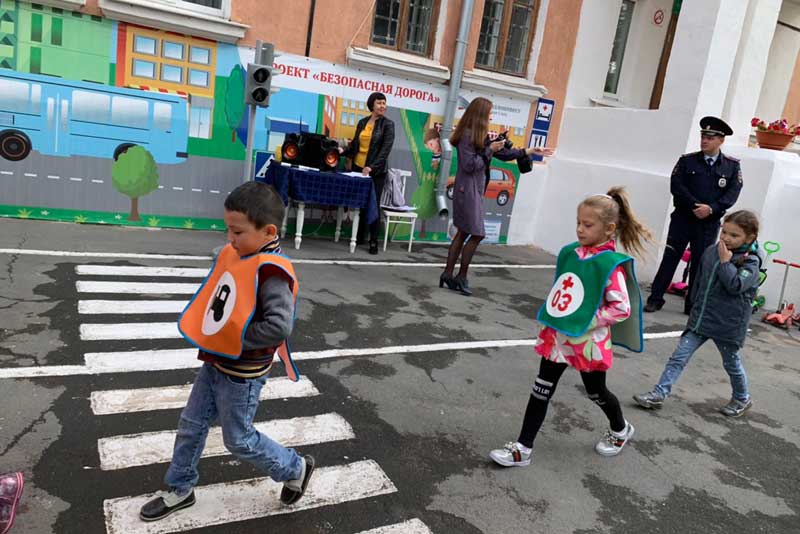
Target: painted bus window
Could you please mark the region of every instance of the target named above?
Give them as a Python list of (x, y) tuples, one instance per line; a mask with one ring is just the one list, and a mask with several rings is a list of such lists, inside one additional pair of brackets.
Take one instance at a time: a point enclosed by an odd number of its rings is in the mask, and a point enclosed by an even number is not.
[(210, 64), (210, 50), (207, 48), (192, 46), (190, 54), (190, 62), (198, 64), (206, 65)]
[(162, 53), (164, 58), (172, 59), (177, 60), (184, 60), (184, 48), (183, 44), (173, 42), (169, 41), (163, 41), (162, 48)]
[(134, 39), (134, 52), (143, 54), (152, 55), (156, 55), (156, 47), (157, 43), (155, 39), (139, 35), (136, 35)]
[(4, 111), (26, 113), (29, 108), (29, 93), (30, 87), (28, 83), (4, 79), (0, 79), (0, 109)]
[(172, 120), (172, 109), (169, 104), (156, 102), (153, 106), (153, 128), (163, 131), (169, 131)]
[(111, 118), (113, 124), (133, 128), (147, 129), (148, 125), (148, 102), (145, 100), (119, 96), (114, 96), (112, 100), (112, 109)]
[(85, 91), (74, 91), (72, 95), (73, 111), (73, 120), (96, 123), (110, 123), (110, 98), (108, 95)]

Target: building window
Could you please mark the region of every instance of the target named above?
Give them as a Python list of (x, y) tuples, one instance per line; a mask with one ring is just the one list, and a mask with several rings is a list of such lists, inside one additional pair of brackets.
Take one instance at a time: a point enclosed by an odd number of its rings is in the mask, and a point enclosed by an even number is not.
[(476, 60), (476, 64), (487, 69), (500, 71), (516, 75), (524, 75), (533, 39), (533, 30), (535, 26), (537, 0), (486, 0), (483, 13)]
[(179, 67), (173, 65), (167, 64), (162, 64), (161, 69), (161, 80), (172, 83), (181, 84), (183, 80), (183, 69)]
[(375, 10), (372, 33), (372, 43), (424, 56), (429, 56), (432, 49), (434, 32), (438, 7), (438, 0), (377, 0)]
[(217, 9), (222, 9), (222, 0), (183, 0), (184, 2), (206, 7)]
[(208, 65), (210, 62), (210, 49), (192, 46), (190, 53), (190, 62), (198, 64)]
[(142, 36), (137, 34), (134, 39), (134, 52), (142, 54), (152, 55), (156, 55), (156, 40), (151, 38)]
[(164, 58), (172, 59), (177, 60), (184, 60), (184, 47), (182, 44), (168, 41), (164, 40), (162, 47), (162, 53)]
[(151, 62), (135, 59), (133, 62), (133, 74), (134, 76), (152, 79), (155, 79), (155, 64)]
[(621, 69), (628, 37), (631, 25), (634, 6), (634, 0), (623, 0), (619, 16), (608, 69), (604, 90), (604, 92), (613, 95), (617, 94), (619, 84)]
[(344, 111), (341, 115), (341, 124), (346, 126), (348, 122), (348, 114), (345, 112)]
[(30, 52), (30, 72), (36, 74), (41, 74), (41, 67), (42, 49), (38, 47), (31, 47)]
[(63, 19), (52, 17), (51, 37), (51, 41), (52, 45), (58, 46), (62, 46), (63, 36)]
[(188, 83), (191, 85), (201, 87), (208, 87), (209, 83), (209, 73), (205, 71), (190, 69)]
[(354, 126), (356, 123), (355, 117), (355, 113), (349, 113), (349, 124), (350, 126)]
[(42, 15), (37, 14), (33, 14), (31, 18), (31, 42), (42, 42), (43, 23), (43, 19)]

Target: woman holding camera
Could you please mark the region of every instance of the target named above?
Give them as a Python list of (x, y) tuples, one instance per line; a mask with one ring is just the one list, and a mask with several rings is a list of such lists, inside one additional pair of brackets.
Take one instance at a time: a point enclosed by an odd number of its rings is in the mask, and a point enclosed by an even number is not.
[[(353, 139), (347, 148), (339, 148), (340, 153), (353, 160), (352, 168), (353, 172), (361, 172), (365, 176), (371, 176), (375, 187), (376, 199), (379, 204), (388, 169), (387, 160), (392, 148), (394, 140), (394, 122), (385, 116), (387, 105), (386, 96), (379, 92), (373, 92), (367, 99), (367, 108), (371, 113), (358, 122)], [(369, 254), (378, 254), (378, 240), (380, 221), (380, 216), (374, 222), (369, 224)], [(358, 241), (362, 241), (364, 232), (364, 218), (362, 218), (358, 232)], [(380, 205), (376, 206), (380, 213)]]
[[(453, 191), (453, 224), (458, 231), (449, 248), (446, 268), (440, 277), (439, 287), (445, 286), (468, 296), (472, 294), (467, 279), (468, 268), (476, 248), (485, 235), (483, 212), (483, 197), (489, 181), (490, 163), (493, 158), (508, 161), (535, 154), (546, 156), (552, 155), (552, 148), (531, 148), (527, 149), (507, 148), (505, 137), (492, 141), (488, 139), (492, 103), (487, 98), (477, 97), (470, 103), (450, 139), (451, 144), (456, 147), (458, 164)], [(454, 266), (460, 254), (461, 260), (458, 275), (454, 276)]]

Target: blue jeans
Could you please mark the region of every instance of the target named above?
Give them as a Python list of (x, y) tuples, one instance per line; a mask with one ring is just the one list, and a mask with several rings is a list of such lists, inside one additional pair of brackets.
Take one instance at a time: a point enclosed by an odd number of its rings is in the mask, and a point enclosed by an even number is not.
[(256, 430), (252, 424), (258, 405), (260, 392), (268, 377), (244, 379), (227, 375), (219, 371), (211, 363), (204, 363), (196, 378), (186, 405), (180, 416), (172, 460), (164, 479), (165, 483), (180, 495), (185, 495), (197, 484), (199, 476), (197, 466), (203, 451), (210, 426), (215, 420), (219, 420), (226, 448), (239, 459), (250, 462), (274, 480), (280, 482), (299, 478), (302, 466), (300, 456), (292, 449), (288, 449)]
[[(667, 363), (658, 383), (655, 387), (655, 391), (665, 397), (669, 395), (673, 386), (692, 356), (709, 338), (687, 330), (681, 337), (678, 345)], [(724, 369), (729, 375), (733, 392), (733, 398), (742, 401), (749, 400), (748, 380), (741, 359), (738, 346), (733, 343), (713, 340), (722, 356)]]

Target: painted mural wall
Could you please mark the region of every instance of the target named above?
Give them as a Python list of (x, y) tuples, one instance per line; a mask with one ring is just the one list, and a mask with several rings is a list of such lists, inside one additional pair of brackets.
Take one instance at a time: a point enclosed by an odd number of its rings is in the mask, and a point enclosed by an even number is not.
[[(279, 88), (267, 109), (259, 109), (251, 126), (243, 103), (245, 65), (253, 59), (254, 50), (16, 0), (0, 0), (0, 216), (62, 220), (78, 222), (222, 230), (222, 203), (226, 194), (242, 181), (248, 127), (255, 128), (255, 149), (277, 154), (286, 133), (305, 131), (325, 134), (343, 144), (349, 142), (359, 119), (369, 113), (364, 102), (375, 89), (386, 93), (390, 109), (387, 115), (395, 122), (396, 140), (388, 165), (413, 172), (406, 189), (407, 202), (417, 207), (422, 223), (417, 228), (417, 239), (447, 240), (448, 223), (435, 218), (434, 192), (441, 148), (439, 136), (447, 88), (400, 79), (298, 56), (282, 55), (276, 58), (273, 86)], [(485, 206), (488, 238), (504, 243), (519, 178), (516, 165), (494, 161)], [(526, 145), (525, 129), (530, 103), (482, 95), (494, 100), (492, 132), (508, 131), (516, 146)], [(306, 213), (306, 231), (326, 236), (333, 233), (332, 210), (319, 208)], [(458, 116), (477, 94), (464, 91), (460, 96)]]

